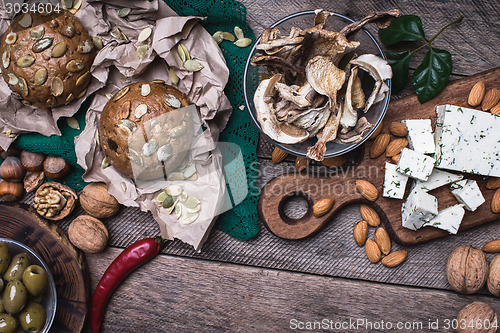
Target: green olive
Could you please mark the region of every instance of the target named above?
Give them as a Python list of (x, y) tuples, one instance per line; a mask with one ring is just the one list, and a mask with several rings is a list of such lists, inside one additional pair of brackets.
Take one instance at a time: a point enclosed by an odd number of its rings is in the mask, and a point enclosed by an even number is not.
[(18, 326), (17, 320), (12, 316), (8, 314), (4, 313), (0, 313), (0, 333), (16, 333)]
[(24, 271), (30, 264), (29, 256), (25, 253), (21, 253), (13, 256), (10, 264), (4, 274), (3, 279), (9, 282), (15, 279), (21, 280)]
[(47, 285), (48, 279), (47, 274), (43, 268), (37, 265), (32, 265), (27, 267), (24, 272), (22, 278), (23, 283), (27, 289), (29, 293), (33, 296), (37, 296), (41, 295), (44, 291)]
[(42, 330), (45, 324), (46, 318), (46, 312), (44, 307), (39, 303), (31, 301), (24, 310), (20, 313), (19, 317), (19, 321), (21, 326), (25, 331), (32, 332), (38, 332)]
[(11, 257), (10, 252), (6, 243), (4, 242), (0, 242), (0, 275), (3, 274), (9, 265)]
[(23, 309), (27, 302), (28, 294), (26, 287), (22, 283), (21, 281), (17, 280), (13, 280), (8, 283), (4, 291), (3, 296), (3, 304), (6, 311), (10, 314), (15, 314), (19, 312)]

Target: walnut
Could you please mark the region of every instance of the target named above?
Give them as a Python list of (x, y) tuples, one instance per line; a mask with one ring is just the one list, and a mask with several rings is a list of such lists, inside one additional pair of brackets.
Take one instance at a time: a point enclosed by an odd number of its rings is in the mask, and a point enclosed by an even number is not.
[(74, 209), (78, 198), (76, 192), (69, 187), (56, 182), (48, 182), (39, 187), (35, 194), (34, 203), (34, 207), (39, 215), (50, 220), (60, 220), (68, 216)]
[(473, 294), (482, 288), (486, 284), (488, 269), (488, 264), (484, 253), (480, 250), (471, 246), (458, 246), (451, 254), (448, 259), (447, 266), (447, 277), (449, 283), (455, 291), (464, 294)]
[(101, 221), (91, 216), (83, 215), (74, 219), (69, 226), (68, 233), (69, 238), (72, 244), (83, 251), (89, 253), (97, 253), (103, 251), (109, 239), (109, 234), (107, 229)]
[(119, 211), (120, 205), (114, 197), (108, 193), (106, 184), (102, 183), (91, 183), (84, 188), (80, 196), (80, 202), (83, 209), (90, 215), (97, 218), (106, 218), (110, 217), (114, 215)]
[(494, 295), (498, 297), (500, 297), (500, 254), (494, 257), (490, 264), (490, 268), (487, 282), (488, 290)]
[(460, 312), (457, 317), (458, 325), (456, 332), (459, 333), (492, 333), (496, 332), (496, 327), (494, 323), (497, 323), (497, 315), (491, 307), (487, 304), (482, 302), (477, 301), (472, 303), (465, 306)]

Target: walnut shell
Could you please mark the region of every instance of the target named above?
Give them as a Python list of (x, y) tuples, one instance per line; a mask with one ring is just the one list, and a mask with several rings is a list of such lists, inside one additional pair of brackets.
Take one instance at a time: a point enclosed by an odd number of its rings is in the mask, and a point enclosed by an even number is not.
[[(456, 332), (461, 333), (492, 333), (496, 332), (496, 328), (494, 324), (497, 320), (497, 315), (491, 307), (487, 304), (482, 302), (477, 301), (472, 303), (465, 306), (460, 312), (457, 317), (458, 325)], [(485, 328), (482, 327), (488, 323), (493, 324)]]
[[(75, 191), (69, 187), (56, 182), (47, 182), (49, 183), (42, 184), (35, 193), (34, 203), (34, 207), (39, 215), (47, 219), (56, 221), (65, 218), (72, 212), (76, 205), (78, 197)], [(58, 195), (60, 200), (57, 204), (48, 202), (48, 192), (52, 192)]]
[(488, 264), (484, 253), (480, 250), (471, 246), (458, 246), (451, 254), (448, 259), (447, 266), (447, 277), (449, 283), (455, 291), (464, 294), (473, 294), (482, 288), (486, 283), (488, 271)]
[(83, 215), (74, 219), (71, 223), (68, 229), (68, 235), (72, 244), (83, 251), (89, 253), (97, 253), (103, 251), (109, 239), (109, 234), (107, 229), (101, 221), (91, 216)]
[(500, 297), (500, 254), (494, 257), (490, 264), (490, 266), (488, 278), (487, 282), (488, 290), (494, 295), (498, 297)]
[(85, 187), (80, 195), (80, 203), (83, 209), (90, 215), (97, 218), (106, 218), (110, 217), (114, 215), (119, 211), (120, 205), (116, 198), (109, 194), (105, 183), (91, 183)]

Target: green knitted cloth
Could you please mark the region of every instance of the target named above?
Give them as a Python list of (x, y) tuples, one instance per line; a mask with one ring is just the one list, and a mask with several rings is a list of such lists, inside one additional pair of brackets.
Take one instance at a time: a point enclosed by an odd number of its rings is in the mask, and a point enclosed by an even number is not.
[[(239, 109), (244, 103), (242, 88), (244, 65), (251, 47), (240, 48), (225, 40), (220, 45), (230, 72), (229, 82), (224, 90), (233, 108), (233, 113), (225, 130), (221, 133), (219, 141), (234, 143), (241, 148), (246, 170), (248, 185), (248, 194), (244, 201), (218, 218), (216, 228), (225, 232), (235, 238), (242, 240), (247, 240), (256, 236), (259, 230), (257, 212), (257, 203), (258, 197), (255, 193), (255, 182), (257, 174), (255, 167), (257, 159), (256, 152), (258, 133), (247, 112)], [(185, 16), (199, 16), (208, 18), (201, 23), (211, 35), (218, 30), (222, 31), (233, 32), (235, 26), (242, 28), (246, 37), (255, 39), (253, 32), (246, 22), (246, 10), (243, 4), (233, 0), (221, 0), (217, 1), (203, 0), (186, 1), (182, 0), (164, 0), (168, 5), (180, 15)], [(45, 137), (39, 134), (23, 134), (15, 142), (15, 146), (24, 150), (36, 152), (44, 152), (51, 155), (62, 156), (70, 163), (75, 166), (74, 171), (62, 182), (77, 190), (81, 190), (85, 185), (82, 179), (83, 169), (77, 165), (74, 149), (74, 137), (80, 134), (81, 130), (74, 130), (67, 125), (65, 120), (61, 119), (58, 124), (63, 136)], [(75, 116), (79, 123), (82, 130), (85, 126), (85, 113), (90, 104), (91, 97), (82, 106)]]

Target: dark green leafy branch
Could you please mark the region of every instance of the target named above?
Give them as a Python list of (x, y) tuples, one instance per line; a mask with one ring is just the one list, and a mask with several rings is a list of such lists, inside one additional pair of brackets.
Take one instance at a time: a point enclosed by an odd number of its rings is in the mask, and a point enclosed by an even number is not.
[(388, 28), (383, 29), (379, 29), (379, 37), (384, 44), (390, 46), (403, 42), (410, 42), (414, 41), (425, 40), (425, 44), (411, 51), (397, 52), (387, 52), (386, 57), (393, 70), (392, 88), (393, 92), (397, 92), (403, 89), (406, 85), (408, 81), (410, 63), (414, 53), (425, 47), (429, 48), (423, 60), (414, 72), (412, 78), (412, 84), (420, 102), (423, 103), (431, 99), (444, 89), (452, 70), (452, 57), (450, 52), (440, 49), (432, 47), (432, 43), (446, 28), (460, 22), (463, 18), (463, 14), (456, 20), (446, 25), (430, 39), (426, 39), (422, 21), (417, 15), (404, 15), (392, 21)]

